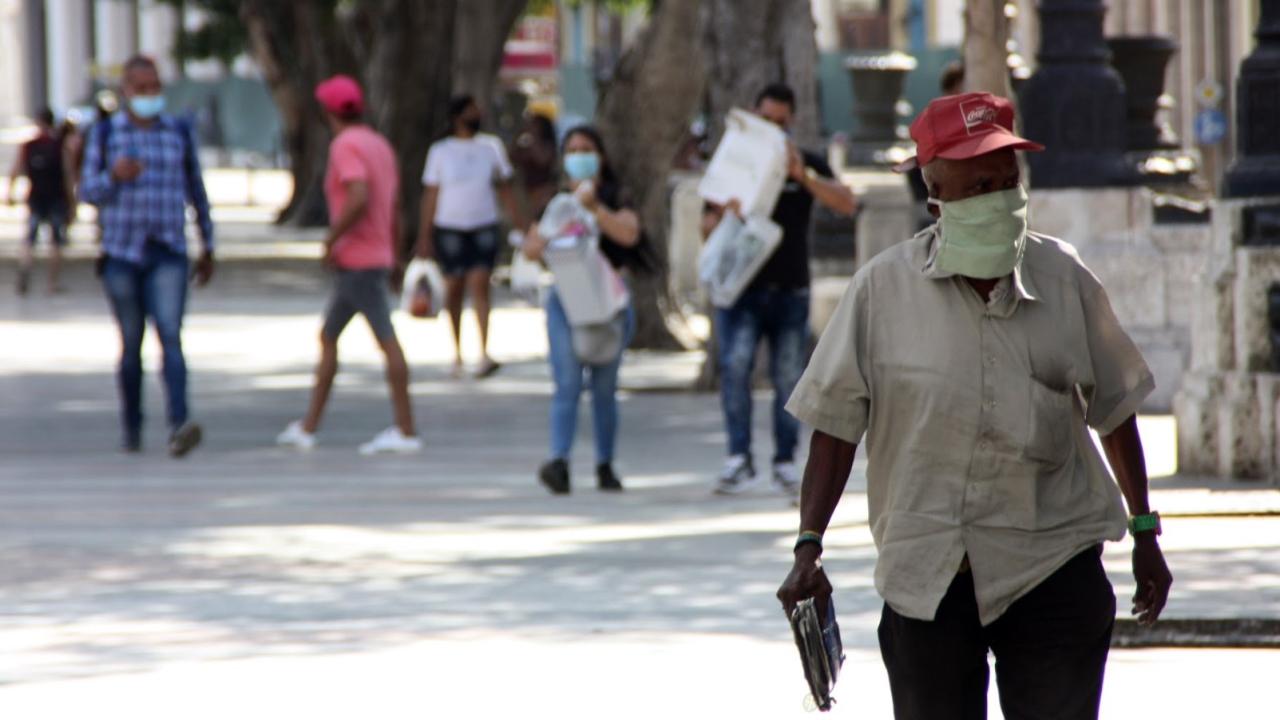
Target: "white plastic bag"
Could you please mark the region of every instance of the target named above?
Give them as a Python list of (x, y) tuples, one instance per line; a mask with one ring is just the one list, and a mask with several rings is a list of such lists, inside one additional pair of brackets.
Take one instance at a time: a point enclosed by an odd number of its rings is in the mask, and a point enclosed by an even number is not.
[(769, 122), (749, 112), (735, 108), (727, 114), (725, 132), (709, 163), (698, 188), (698, 193), (704, 200), (723, 206), (735, 198), (739, 201), (743, 214), (749, 217), (755, 215), (770, 216), (787, 179), (788, 141), (781, 129)]
[(510, 281), (512, 292), (522, 296), (528, 296), (536, 293), (541, 285), (542, 268), (539, 263), (526, 257), (521, 249), (517, 249), (513, 255), (510, 271)]
[(539, 225), (539, 232), (547, 241), (544, 258), (554, 277), (556, 289), (571, 325), (578, 326), (608, 322), (631, 300), (624, 282), (599, 249), (599, 232), (592, 214), (570, 193), (561, 193), (550, 201)]
[(782, 228), (767, 218), (757, 215), (743, 219), (727, 211), (709, 237), (699, 257), (699, 277), (706, 286), (713, 305), (720, 308), (728, 308), (734, 304), (777, 249), (782, 240)]
[(444, 277), (438, 265), (434, 260), (415, 258), (408, 265), (405, 271), (401, 296), (401, 309), (415, 317), (433, 318), (438, 315), (444, 304)]

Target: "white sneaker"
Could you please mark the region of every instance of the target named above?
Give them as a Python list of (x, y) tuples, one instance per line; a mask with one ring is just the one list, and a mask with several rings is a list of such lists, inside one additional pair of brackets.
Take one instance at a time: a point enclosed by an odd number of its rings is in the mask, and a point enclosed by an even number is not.
[(794, 462), (782, 462), (773, 464), (773, 481), (774, 487), (783, 493), (792, 496), (798, 496), (801, 485), (801, 478), (798, 470)]
[(381, 453), (411, 453), (420, 451), (422, 447), (421, 438), (404, 435), (398, 427), (392, 426), (381, 432), (370, 441), (360, 446), (358, 451), (363, 455), (371, 455)]
[(757, 484), (757, 478), (750, 458), (746, 455), (734, 455), (727, 457), (713, 493), (721, 495), (736, 495), (746, 492)]
[(310, 450), (315, 446), (316, 442), (315, 435), (307, 432), (303, 429), (301, 421), (293, 421), (277, 436), (276, 441), (277, 445), (288, 446), (301, 450)]

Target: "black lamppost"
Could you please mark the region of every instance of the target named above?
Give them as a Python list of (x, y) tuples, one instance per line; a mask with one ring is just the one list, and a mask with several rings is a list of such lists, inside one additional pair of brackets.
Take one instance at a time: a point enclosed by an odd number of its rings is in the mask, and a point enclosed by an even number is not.
[(1126, 106), (1123, 80), (1109, 62), (1111, 55), (1103, 35), (1103, 22), (1107, 8), (1103, 0), (1039, 0), (1041, 46), (1037, 55), (1039, 66), (1018, 95), (1025, 136), (1047, 146), (1044, 152), (1026, 154), (1032, 181), (1038, 188), (1095, 187), (1132, 183), (1134, 174), (1126, 171), (1124, 156), (1126, 129)]
[(1280, 195), (1280, 0), (1261, 0), (1261, 14), (1255, 36), (1258, 42), (1257, 47), (1241, 64), (1236, 86), (1237, 110), (1237, 158), (1224, 177), (1223, 194), (1227, 197), (1247, 197), (1265, 195)]

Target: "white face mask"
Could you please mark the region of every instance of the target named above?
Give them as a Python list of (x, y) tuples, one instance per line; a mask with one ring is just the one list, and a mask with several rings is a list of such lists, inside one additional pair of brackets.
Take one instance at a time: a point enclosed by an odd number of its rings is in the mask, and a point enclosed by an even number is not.
[(935, 267), (943, 271), (977, 279), (991, 279), (1003, 277), (1014, 271), (1023, 256), (1028, 223), (1028, 196), (1022, 185), (1013, 188), (979, 195), (958, 201), (944, 202), (932, 198), (927, 202), (941, 209), (940, 225), (941, 241), (934, 260)]

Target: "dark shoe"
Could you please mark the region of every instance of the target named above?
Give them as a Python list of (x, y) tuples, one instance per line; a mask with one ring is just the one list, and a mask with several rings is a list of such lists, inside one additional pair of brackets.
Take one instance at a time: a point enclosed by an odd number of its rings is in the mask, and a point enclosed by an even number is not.
[(120, 449), (122, 453), (129, 454), (136, 454), (141, 453), (142, 449), (141, 439), (139, 434), (127, 433), (121, 444)]
[(538, 476), (541, 483), (553, 494), (559, 495), (570, 494), (570, 481), (568, 464), (563, 460), (558, 459), (547, 462), (539, 469)]
[(188, 420), (175, 430), (170, 437), (169, 448), (170, 455), (175, 458), (182, 458), (193, 449), (199, 445), (202, 439), (202, 426)]
[(620, 492), (625, 489), (609, 463), (605, 463), (597, 466), (596, 472), (598, 481), (598, 488), (600, 491), (613, 492)]
[(30, 269), (19, 269), (18, 273), (16, 290), (18, 295), (25, 295), (28, 293), (30, 281)]

